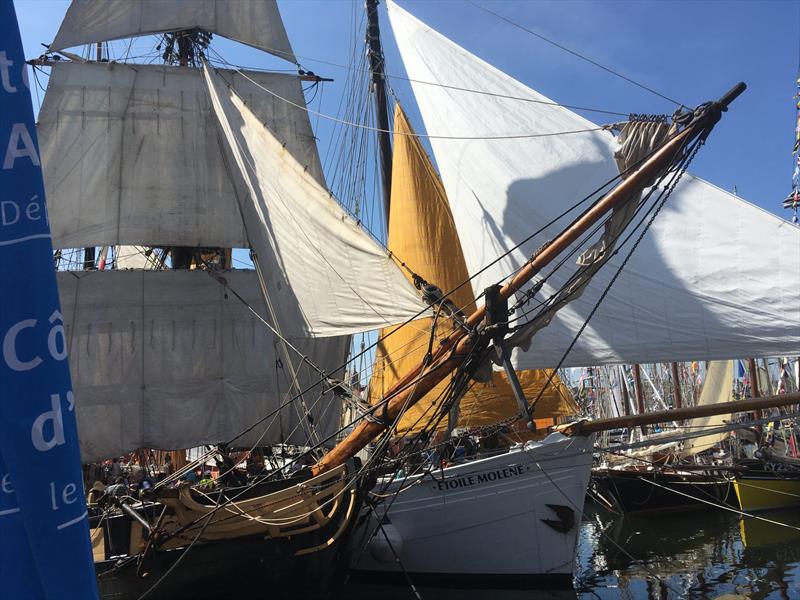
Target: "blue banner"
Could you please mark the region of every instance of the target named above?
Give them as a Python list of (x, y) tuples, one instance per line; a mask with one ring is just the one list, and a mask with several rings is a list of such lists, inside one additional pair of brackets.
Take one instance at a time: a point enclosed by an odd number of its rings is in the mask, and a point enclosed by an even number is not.
[(89, 599), (98, 597), (90, 544), (86, 503), (83, 489), (74, 402), (67, 359), (66, 337), (55, 278), (53, 256), (29, 85), (19, 30), (12, 0), (0, 0), (0, 263), (3, 267), (0, 289), (0, 515), (0, 595), (4, 598), (72, 598)]

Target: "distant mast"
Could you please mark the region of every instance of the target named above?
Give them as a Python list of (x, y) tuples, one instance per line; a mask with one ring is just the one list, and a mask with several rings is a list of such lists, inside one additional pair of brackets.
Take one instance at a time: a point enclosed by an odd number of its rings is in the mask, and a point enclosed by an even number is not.
[(392, 171), (392, 150), (389, 129), (388, 110), (385, 79), (385, 62), (380, 39), (380, 31), (378, 13), (378, 0), (366, 0), (367, 22), (366, 40), (370, 65), (371, 85), (375, 101), (381, 174), (385, 219), (388, 228), (390, 206)]

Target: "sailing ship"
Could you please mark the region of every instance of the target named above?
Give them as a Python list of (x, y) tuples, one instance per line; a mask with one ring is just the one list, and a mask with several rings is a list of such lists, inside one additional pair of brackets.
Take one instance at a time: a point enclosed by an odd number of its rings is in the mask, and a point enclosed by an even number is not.
[[(691, 425), (679, 425), (656, 434), (642, 435), (637, 448), (623, 452), (614, 451), (601, 457), (601, 464), (593, 469), (592, 484), (594, 495), (604, 503), (624, 512), (655, 512), (707, 508), (717, 505), (737, 505), (734, 487), (734, 475), (738, 472), (730, 454), (714, 455), (714, 449), (730, 435), (730, 431), (717, 432), (717, 428), (725, 427), (725, 415), (716, 415), (690, 421)], [(733, 400), (733, 361), (709, 361), (696, 406), (707, 406)], [(637, 397), (640, 397), (641, 380), (635, 376)], [(675, 380), (673, 387), (678, 398), (680, 382)]]
[[(212, 35), (219, 35), (296, 62), (275, 1), (230, 3), (207, 0), (180, 2), (73, 2), (42, 61), (52, 71), (37, 123), (56, 258), (71, 248), (87, 248), (88, 269), (57, 271), (74, 385), (83, 462), (96, 461), (143, 448), (174, 449), (213, 445), (203, 458), (226, 454), (225, 449), (292, 444), (308, 448), (306, 460), (334, 445), (348, 386), (342, 380), (351, 334), (409, 320), (426, 308), (389, 254), (340, 206), (326, 187), (300, 83), (315, 76), (218, 68), (207, 61)], [(141, 497), (116, 500), (92, 519), (97, 578), (103, 597), (228, 595), (263, 585), (292, 596), (323, 593), (335, 572), (341, 544), (358, 510), (362, 471), (353, 462), (319, 474), (277, 468), (244, 487), (205, 492), (169, 478)], [(164, 64), (110, 61), (99, 53), (105, 41), (161, 33)], [(165, 268), (129, 268), (130, 262), (117, 261), (117, 268), (96, 268), (92, 250), (99, 245), (122, 257), (134, 247), (148, 248)], [(253, 270), (230, 269), (231, 248), (250, 248)], [(87, 60), (65, 49), (97, 43), (99, 60)], [(300, 578), (309, 569), (319, 577)]]
[[(592, 495), (604, 505), (627, 513), (726, 507), (751, 512), (796, 506), (800, 497), (798, 462), (790, 453), (796, 446), (792, 415), (757, 413), (758, 422), (754, 425), (747, 421), (740, 423), (730, 417), (721, 414), (693, 420), (657, 434), (644, 435), (625, 452), (606, 447), (602, 449), (601, 464), (593, 469)], [(750, 382), (742, 387), (733, 372), (746, 373), (742, 367), (735, 369), (736, 361), (709, 361), (696, 406), (710, 406), (735, 400), (735, 396), (759, 396), (759, 387), (773, 391), (767, 368), (757, 368), (751, 359)], [(781, 393), (792, 393), (791, 384), (785, 380)]]
[[(741, 87), (675, 119), (634, 120), (622, 130), (622, 155), (612, 134), (496, 70), (390, 3), (391, 23), (428, 132), (447, 131), (430, 139), (442, 178), (436, 198), (449, 210), (466, 271), (450, 273), (470, 296), (419, 275), (427, 269), (379, 246), (326, 190), (298, 76), (211, 66), (206, 53), (213, 33), (295, 61), (274, 1), (226, 4), (207, 0), (191, 2), (74, 2), (50, 48), (71, 60), (44, 60), (53, 69), (38, 124), (55, 248), (142, 246), (167, 252), (172, 269), (59, 271), (84, 461), (142, 448), (181, 448), (211, 444), (248, 448), (291, 442), (321, 451), (314, 466), (286, 479), (281, 469), (245, 489), (203, 494), (185, 487), (159, 489), (139, 503), (123, 503), (102, 531), (98, 571), (103, 593), (137, 596), (158, 584), (159, 592), (199, 594), (231, 562), (243, 577), (225, 579), (224, 585), (294, 574), (316, 560), (315, 574), (326, 571), (360, 513), (369, 571), (396, 571), (398, 562), (414, 573), (495, 576), (560, 584), (571, 578), (575, 542), (591, 466), (592, 435), (555, 434), (437, 470), (424, 465), (403, 478), (391, 477), (398, 460), (379, 466), (398, 430), (423, 438), (399, 420), (417, 404), (432, 426), (447, 417), (453, 428), (469, 416), (470, 386), (482, 411), (481, 385), (514, 409), (489, 417), (514, 426), (567, 415), (569, 402), (553, 399), (559, 385), (552, 369), (578, 365), (780, 354), (799, 342), (773, 315), (796, 314), (797, 259), (785, 248), (798, 246), (796, 229), (682, 171)], [(380, 391), (345, 438), (337, 444), (342, 398), (356, 395), (341, 381), (351, 334), (383, 328), (383, 356), (399, 364), (389, 341), (400, 323), (431, 340), (421, 360), (376, 382)], [(66, 48), (163, 32), (167, 65), (82, 60)], [(376, 491), (396, 499), (361, 513), (358, 500), (368, 474), (379, 477)], [(254, 270), (226, 270), (228, 248), (250, 248)], [(754, 260), (733, 264), (710, 240), (723, 241)], [(509, 132), (498, 137), (476, 131), (475, 116)], [(364, 469), (350, 460), (380, 435)], [(446, 85), (455, 65), (472, 93)], [(415, 165), (436, 190), (434, 170), (419, 155)], [(720, 217), (705, 223), (693, 218), (700, 203)], [(188, 591), (174, 574), (191, 572), (195, 585)], [(287, 379), (280, 387), (272, 372), (282, 361)], [(130, 533), (121, 548), (111, 521)], [(438, 403), (434, 390), (455, 371)], [(734, 226), (744, 219), (752, 224), (746, 237)], [(493, 374), (492, 360), (504, 366), (502, 376)], [(577, 271), (568, 259), (580, 253)]]
[[(458, 309), (468, 314), (475, 297), (483, 294), (488, 305), (493, 284), (536, 263), (540, 251), (556, 242), (536, 228), (555, 221), (569, 205), (554, 198), (578, 199), (618, 174), (629, 175), (634, 156), (627, 165), (613, 137), (556, 103), (508, 77), (428, 27), (393, 3), (388, 3), (390, 20), (420, 112), (430, 133), (448, 132), (430, 139), (443, 181), (438, 179), (400, 112), (395, 117), (395, 167), (392, 200), (400, 206), (390, 214), (389, 247), (396, 243), (405, 255), (424, 254), (418, 260), (445, 282), (449, 290), (465, 279), (445, 280), (446, 272), (460, 269), (461, 253), (445, 253), (438, 244), (456, 231), (474, 296), (458, 288), (429, 343), (418, 332), (384, 342), (401, 360), (378, 359), (379, 405), (405, 409), (397, 427), (419, 437), (420, 424), (458, 420), (458, 400), (470, 406), (469, 393), (447, 395), (434, 373), (438, 347), (453, 348), (463, 322)], [(726, 280), (723, 273), (732, 267), (726, 256), (713, 256), (701, 241), (704, 236), (749, 245), (734, 233), (738, 213), (797, 246), (799, 231), (695, 177), (676, 186), (671, 208), (650, 233), (656, 239), (630, 256), (619, 283), (608, 291), (614, 273), (598, 269), (629, 222), (620, 209), (605, 227), (605, 245), (598, 243), (599, 233), (570, 247), (572, 254), (589, 249), (579, 261), (584, 277), (556, 272), (543, 274), (526, 290), (519, 279), (508, 280), (505, 289), (519, 301), (504, 319), (522, 322), (514, 335), (523, 349), (514, 349), (513, 368), (503, 372), (511, 379), (531, 368), (591, 365), (650, 360), (670, 361), (735, 356), (737, 344), (760, 345), (765, 339), (740, 340), (726, 313), (731, 284), (769, 312), (775, 298), (749, 286), (739, 269), (749, 270), (754, 264), (736, 265), (737, 277)], [(531, 441), (444, 468), (408, 461), (412, 473), (386, 477), (377, 488), (365, 530), (369, 546), (353, 560), (355, 568), (373, 575), (391, 573), (425, 581), (449, 575), (462, 584), (524, 581), (556, 586), (571, 582), (574, 550), (590, 466), (591, 435), (565, 438), (555, 434), (540, 442)], [(479, 114), (481, 122), (504, 125), (517, 131), (583, 132), (575, 137), (520, 136), (513, 140), (467, 139)], [(528, 401), (540, 408), (536, 391), (523, 403), (494, 416), (496, 421), (534, 421)], [(730, 222), (698, 223), (695, 213), (700, 202), (715, 214), (730, 215)], [(784, 349), (797, 345), (796, 334), (778, 324), (772, 341)], [(411, 237), (403, 218), (417, 219), (431, 235), (422, 240)], [(408, 378), (396, 364), (410, 355), (420, 377)], [(701, 258), (688, 268), (674, 253), (677, 248)], [(780, 277), (789, 276), (796, 266), (783, 264)], [(500, 365), (504, 345), (495, 341)], [(658, 139), (658, 128), (649, 122), (650, 134)], [(383, 422), (391, 423), (396, 414), (389, 411)], [(524, 308), (528, 302), (539, 304), (534, 310)], [(447, 268), (436, 265), (447, 256)]]

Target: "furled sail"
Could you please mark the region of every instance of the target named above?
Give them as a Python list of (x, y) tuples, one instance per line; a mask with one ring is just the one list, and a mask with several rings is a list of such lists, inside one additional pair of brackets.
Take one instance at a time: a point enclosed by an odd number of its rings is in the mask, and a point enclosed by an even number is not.
[[(417, 274), (446, 293), (455, 290), (450, 299), (455, 307), (467, 314), (475, 309), (475, 299), (470, 284), (457, 287), (468, 279), (467, 270), (445, 191), (423, 147), (398, 103), (395, 112), (394, 123), (395, 133), (392, 172), (391, 209), (388, 230), (388, 248)], [(423, 359), (428, 350), (433, 319), (429, 316), (401, 329), (387, 328), (381, 332), (370, 391), (370, 399), (374, 403), (406, 373)], [(505, 373), (493, 372), (490, 382), (474, 384), (460, 401), (458, 426), (477, 427), (497, 423), (519, 412)], [(398, 433), (416, 433), (433, 423), (447, 383), (445, 380), (405, 412), (398, 426)], [(578, 409), (559, 377), (555, 376), (536, 406), (535, 418), (558, 417), (577, 414)], [(526, 396), (531, 400), (537, 397), (547, 380), (549, 371), (523, 371), (518, 374)], [(438, 347), (438, 340), (452, 333), (452, 320), (439, 316), (432, 348)], [(446, 417), (438, 421), (437, 429), (446, 429), (449, 421)]]
[[(562, 365), (568, 366), (780, 355), (795, 352), (800, 343), (800, 295), (800, 229), (696, 177), (685, 176)], [(503, 253), (511, 252), (472, 280), (477, 292), (518, 269), (534, 251), (567, 224), (564, 220), (522, 244), (529, 235), (618, 174), (613, 155), (617, 143), (609, 132), (595, 131), (562, 136), (562, 132), (593, 128), (593, 124), (551, 101), (474, 56), (389, 2), (390, 21), (419, 107), (430, 134), (453, 136), (554, 134), (548, 137), (505, 139), (431, 139), (470, 273), (476, 273)], [(528, 352), (514, 352), (517, 368), (550, 367), (557, 365), (612, 278), (632, 241), (591, 280), (581, 296), (556, 314), (549, 326), (537, 333)], [(546, 299), (563, 287), (574, 268), (560, 269), (546, 281), (535, 299)], [(491, 92), (488, 96), (421, 82), (429, 82)], [(526, 102), (504, 96), (530, 99)]]
[[(169, 246), (246, 247), (246, 238), (234, 191), (220, 149), (216, 124), (200, 70), (156, 65), (97, 63), (54, 63), (37, 125), (55, 248), (124, 244)], [(305, 106), (301, 85), (296, 76), (274, 73), (218, 71), (247, 101), (251, 109), (313, 177), (323, 183), (322, 170)], [(259, 85), (297, 105), (276, 99)]]
[(225, 0), (73, 0), (50, 48), (54, 51), (99, 42), (181, 30), (201, 29), (266, 51), (292, 62), (296, 62), (275, 0), (237, 0), (232, 2)]
[(236, 181), (237, 193), (256, 267), (262, 277), (273, 320), (285, 334), (294, 337), (339, 335), (364, 331), (402, 322), (420, 312), (424, 306), (393, 260), (342, 208), (325, 188), (318, 183), (248, 107), (246, 103), (226, 81), (206, 64), (203, 72), (228, 156), (231, 175)]
[[(698, 406), (708, 405), (732, 401), (733, 377), (733, 361), (711, 361), (708, 366), (700, 396), (697, 403)], [(711, 435), (688, 439), (683, 447), (682, 456), (690, 456), (699, 453), (714, 446), (729, 436), (730, 432), (724, 432)], [(716, 415), (693, 420), (690, 423), (690, 431), (701, 431), (706, 430), (724, 425), (726, 421), (730, 419), (730, 415)]]
[[(229, 440), (285, 402), (290, 385), (288, 369), (278, 369), (275, 359), (281, 357), (274, 335), (250, 310), (207, 273), (199, 270), (137, 271), (111, 271), (58, 272), (58, 279), (76, 401), (82, 457), (83, 462), (112, 457), (139, 448), (182, 448)], [(296, 402), (234, 442), (237, 447), (285, 442), (304, 444), (310, 439), (301, 405)], [(348, 336), (316, 340), (290, 339), (313, 363), (337, 378), (350, 344)], [(320, 385), (307, 393), (305, 399), (321, 439), (339, 429), (340, 399)], [(251, 270), (223, 272), (229, 286), (247, 301), (262, 318), (266, 318), (256, 274)], [(299, 388), (306, 389), (321, 377), (305, 365), (299, 372)]]

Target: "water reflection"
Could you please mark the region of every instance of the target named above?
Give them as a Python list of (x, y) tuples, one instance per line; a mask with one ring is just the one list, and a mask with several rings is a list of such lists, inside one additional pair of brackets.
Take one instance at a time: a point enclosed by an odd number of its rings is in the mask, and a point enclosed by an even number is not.
[(793, 512), (777, 512), (761, 516), (789, 525), (793, 528), (751, 519), (742, 520), (735, 514), (711, 510), (645, 517), (628, 516), (616, 517), (599, 510), (589, 510), (582, 529), (576, 568), (576, 588), (579, 598), (627, 599), (703, 598), (800, 598), (800, 514)]
[[(717, 510), (707, 510), (644, 517), (612, 515), (602, 509), (587, 508), (579, 539), (576, 563), (575, 591), (509, 590), (418, 588), (422, 599), (445, 600), (496, 599), (500, 600), (595, 599), (611, 600), (692, 598), (699, 599), (740, 600), (749, 599), (800, 600), (800, 511), (782, 511), (759, 515), (790, 526), (786, 527), (754, 519), (740, 519), (737, 515)], [(410, 599), (415, 597), (408, 586), (387, 586), (352, 584), (347, 586), (341, 597), (348, 600), (385, 598), (390, 599)]]

